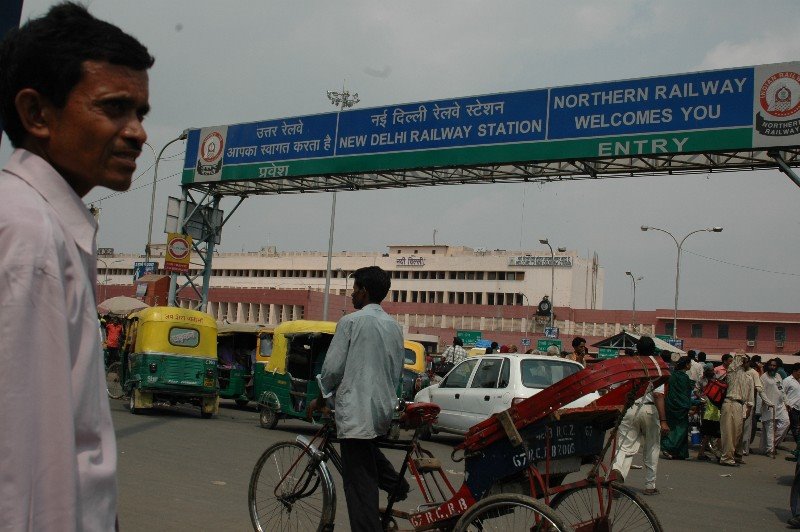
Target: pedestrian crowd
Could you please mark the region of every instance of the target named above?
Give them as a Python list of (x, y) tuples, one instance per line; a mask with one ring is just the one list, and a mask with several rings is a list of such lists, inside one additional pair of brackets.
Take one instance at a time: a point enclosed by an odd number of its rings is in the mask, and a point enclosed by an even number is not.
[[(760, 355), (749, 356), (743, 353), (725, 354), (717, 367), (706, 361), (706, 354), (689, 350), (687, 355), (673, 360), (670, 353), (662, 351), (661, 355), (670, 366), (671, 373), (667, 384), (655, 388), (650, 384), (644, 394), (628, 408), (618, 428), (616, 440), (617, 452), (612, 464), (612, 474), (618, 482), (624, 482), (630, 470), (633, 457), (642, 449), (645, 472), (645, 495), (657, 495), (656, 474), (659, 459), (676, 460), (690, 459), (689, 441), (699, 445), (695, 459), (702, 461), (715, 461), (724, 467), (740, 467), (746, 464), (745, 457), (751, 453), (776, 457), (779, 444), (790, 434), (795, 444), (784, 459), (797, 463), (800, 449), (800, 362), (786, 368), (779, 357), (762, 362)], [(800, 466), (796, 466), (791, 501), (792, 518), (788, 522), (791, 528), (800, 528)], [(655, 343), (650, 337), (642, 336), (637, 343), (636, 355), (651, 356), (655, 355)], [(753, 447), (759, 422), (761, 426), (759, 446)]]

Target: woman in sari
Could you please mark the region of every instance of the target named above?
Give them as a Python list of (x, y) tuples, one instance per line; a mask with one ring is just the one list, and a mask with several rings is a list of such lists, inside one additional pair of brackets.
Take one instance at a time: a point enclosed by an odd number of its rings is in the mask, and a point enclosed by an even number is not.
[(661, 449), (662, 457), (666, 459), (685, 459), (689, 458), (688, 439), (689, 426), (688, 417), (689, 411), (692, 405), (691, 396), (694, 385), (688, 374), (690, 362), (688, 357), (683, 357), (677, 362), (674, 370), (669, 378), (667, 392), (665, 399), (666, 416), (670, 431), (661, 441)]

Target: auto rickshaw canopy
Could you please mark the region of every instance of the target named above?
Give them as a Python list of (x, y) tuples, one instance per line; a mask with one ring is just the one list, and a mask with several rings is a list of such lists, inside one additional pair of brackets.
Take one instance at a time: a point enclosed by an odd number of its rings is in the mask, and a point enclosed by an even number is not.
[(286, 371), (287, 355), (289, 344), (288, 338), (293, 336), (305, 334), (313, 335), (320, 334), (334, 335), (337, 324), (335, 322), (304, 320), (296, 320), (284, 322), (275, 327), (273, 335), (273, 349), (266, 366), (265, 371), (283, 373)]
[(203, 312), (175, 307), (151, 307), (136, 312), (130, 315), (128, 319), (135, 322), (135, 342), (133, 351), (137, 353), (164, 353), (211, 358), (217, 358), (217, 324), (213, 317)]

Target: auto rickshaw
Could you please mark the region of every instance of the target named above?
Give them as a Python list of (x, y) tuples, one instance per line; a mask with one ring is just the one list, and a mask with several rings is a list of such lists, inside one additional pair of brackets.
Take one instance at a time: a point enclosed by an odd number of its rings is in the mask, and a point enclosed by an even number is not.
[(271, 354), (273, 327), (256, 324), (223, 323), (218, 325), (217, 336), (219, 398), (233, 399), (238, 406), (246, 406), (254, 397), (254, 380), (253, 375), (258, 361)]
[(188, 403), (200, 407), (202, 418), (209, 418), (218, 412), (217, 327), (214, 317), (202, 312), (174, 307), (152, 307), (130, 314), (121, 367), (123, 388), (130, 396), (130, 411), (134, 414), (153, 407), (155, 402)]
[(404, 340), (405, 355), (403, 372), (402, 377), (402, 393), (401, 398), (407, 401), (412, 401), (417, 392), (426, 387), (430, 384), (430, 377), (427, 371), (427, 364), (425, 348), (421, 343), (409, 340)]
[[(319, 395), (319, 387), (315, 377), (320, 373), (329, 346), (335, 332), (336, 322), (296, 320), (280, 323), (274, 330), (271, 356), (259, 353), (254, 376), (254, 395), (260, 407), (260, 426), (270, 429), (275, 427), (279, 419), (291, 417), (305, 419), (305, 410), (308, 403)], [(408, 369), (414, 376), (411, 385), (411, 390), (418, 385), (422, 386), (422, 377), (417, 384), (417, 375), (420, 370), (424, 373), (425, 364), (424, 347), (416, 342), (405, 341), (406, 352), (404, 368), (404, 374)], [(398, 382), (397, 396), (403, 395), (403, 382)]]

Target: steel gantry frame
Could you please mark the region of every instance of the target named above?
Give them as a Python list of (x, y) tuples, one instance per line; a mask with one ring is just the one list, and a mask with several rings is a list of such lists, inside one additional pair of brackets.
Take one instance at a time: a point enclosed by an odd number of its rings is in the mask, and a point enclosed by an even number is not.
[[(171, 274), (169, 304), (175, 306), (179, 292), (184, 300), (195, 302), (195, 308), (203, 309), (207, 307), (215, 237), (245, 199), (250, 196), (386, 189), (431, 186), (525, 182), (538, 183), (631, 177), (777, 169), (785, 173), (800, 187), (800, 179), (791, 168), (800, 166), (800, 146), (774, 150), (745, 150), (676, 154), (596, 158), (555, 161), (531, 161), (519, 163), (440, 168), (425, 168), (366, 173), (287, 177), (276, 179), (258, 179), (238, 181), (221, 181), (183, 185), (178, 223), (181, 232), (193, 213), (186, 213), (188, 202), (193, 201), (204, 219), (203, 239), (193, 241), (193, 248), (201, 258), (202, 274), (189, 272), (179, 287), (177, 274)], [(222, 198), (228, 196), (239, 197), (238, 201), (218, 226), (205, 214), (212, 211), (201, 207), (218, 208)], [(181, 291), (190, 286), (195, 294), (188, 298)], [(196, 280), (202, 276), (202, 286), (198, 287)], [(198, 202), (191, 193), (202, 195)]]

